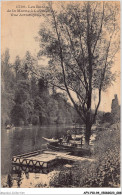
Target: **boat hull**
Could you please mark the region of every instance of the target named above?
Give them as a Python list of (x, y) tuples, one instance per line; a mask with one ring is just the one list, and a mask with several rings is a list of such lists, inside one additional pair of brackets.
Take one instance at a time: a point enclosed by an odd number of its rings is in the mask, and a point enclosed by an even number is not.
[(50, 139), (43, 137), (42, 137), (44, 140), (50, 143), (58, 143), (60, 141), (57, 139)]
[(69, 152), (74, 151), (75, 148), (73, 147), (68, 147), (60, 145), (59, 147), (59, 145), (49, 144), (48, 143), (48, 148), (53, 150), (60, 151), (68, 151)]
[(82, 147), (68, 146), (66, 146), (54, 143), (48, 143), (48, 145), (47, 145), (49, 149), (56, 151), (64, 151), (69, 152), (74, 155), (85, 156), (86, 155), (87, 156), (91, 155), (91, 151), (88, 149), (86, 149)]

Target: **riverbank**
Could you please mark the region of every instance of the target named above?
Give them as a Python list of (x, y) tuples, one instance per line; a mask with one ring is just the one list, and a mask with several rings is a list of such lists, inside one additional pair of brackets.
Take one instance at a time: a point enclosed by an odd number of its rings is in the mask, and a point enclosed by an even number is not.
[(112, 125), (106, 130), (104, 130), (100, 132), (98, 132), (97, 137), (94, 148), (94, 152), (91, 156), (97, 161), (91, 162), (87, 161), (87, 162), (76, 163), (69, 167), (63, 166), (58, 174), (55, 174), (50, 182), (50, 187), (119, 187), (120, 185), (120, 129), (119, 127), (115, 129)]
[[(45, 143), (43, 139), (40, 139), (44, 136), (47, 137), (51, 137), (62, 134), (62, 128), (65, 132), (67, 129), (67, 127), (63, 128), (63, 127), (58, 128), (57, 125), (54, 129), (54, 126), (49, 128), (50, 127), (23, 129), (20, 131), (9, 131), (8, 133), (4, 131), (3, 137), (7, 137), (6, 142), (2, 143), (2, 180), (1, 182), (3, 187), (9, 187), (8, 180), (9, 173), (13, 178), (11, 187), (24, 187), (24, 183), (27, 184), (25, 187), (51, 188), (58, 187), (119, 187), (120, 183), (120, 129), (118, 125), (115, 124), (106, 128), (97, 131), (96, 141), (94, 142), (91, 158), (96, 161), (86, 161), (78, 162), (67, 164), (66, 163), (56, 166), (48, 173), (30, 172), (22, 171), (15, 173), (11, 172), (12, 167), (11, 160), (9, 160), (13, 157), (11, 156), (34, 151), (42, 148)], [(7, 161), (5, 160), (7, 155)]]

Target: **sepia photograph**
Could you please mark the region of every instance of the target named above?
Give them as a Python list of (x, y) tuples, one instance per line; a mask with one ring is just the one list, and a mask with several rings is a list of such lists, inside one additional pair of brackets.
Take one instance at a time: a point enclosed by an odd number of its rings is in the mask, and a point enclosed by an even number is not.
[(121, 165), (120, 152), (121, 145), (120, 126), (120, 1), (33, 1), (2, 1), (1, 4), (1, 188), (78, 188), (82, 189), (99, 188), (115, 188), (119, 189), (121, 185), (120, 181), (121, 173), (120, 169)]

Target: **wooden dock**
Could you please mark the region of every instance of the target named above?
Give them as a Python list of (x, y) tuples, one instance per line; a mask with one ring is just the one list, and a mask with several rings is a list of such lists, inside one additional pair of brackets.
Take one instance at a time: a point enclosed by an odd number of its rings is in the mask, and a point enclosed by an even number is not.
[(70, 155), (70, 152), (66, 153), (62, 152), (46, 151), (44, 151), (44, 153), (49, 154), (55, 154), (58, 160), (59, 159), (65, 160), (76, 161), (81, 161), (79, 162), (84, 161), (89, 161), (91, 162), (96, 161), (94, 159), (90, 158), (82, 157), (78, 156)]
[(52, 154), (47, 155), (47, 154), (42, 153), (42, 151), (38, 150), (40, 151), (37, 151), (33, 152), (20, 155), (14, 156), (13, 155), (12, 162), (12, 163), (21, 165), (32, 166), (43, 168), (47, 168), (55, 164), (56, 164), (56, 156)]
[(59, 160), (64, 160), (76, 162), (77, 160), (78, 162), (85, 161), (94, 161), (93, 159), (82, 157), (70, 155), (70, 152), (64, 152), (50, 151), (46, 151), (48, 150), (42, 151), (38, 150), (38, 151), (33, 152), (20, 155), (14, 156), (13, 155), (12, 162), (13, 164), (17, 164), (21, 166), (28, 166), (42, 168), (49, 168), (53, 166), (59, 162)]

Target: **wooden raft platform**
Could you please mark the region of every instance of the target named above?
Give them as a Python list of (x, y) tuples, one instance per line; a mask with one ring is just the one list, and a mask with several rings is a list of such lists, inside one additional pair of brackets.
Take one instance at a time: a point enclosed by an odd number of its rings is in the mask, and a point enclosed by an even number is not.
[(13, 164), (17, 164), (21, 166), (31, 166), (41, 168), (49, 168), (53, 166), (57, 163), (59, 159), (57, 155), (65, 155), (70, 153), (63, 152), (59, 153), (61, 152), (45, 151), (37, 150), (39, 151), (36, 151), (28, 153), (15, 156), (13, 156), (12, 161)]
[(22, 165), (33, 166), (43, 168), (47, 168), (54, 165), (55, 163), (56, 165), (57, 158), (56, 160), (56, 155), (50, 154), (48, 155), (41, 152), (43, 151), (38, 150), (40, 151), (37, 151), (33, 152), (20, 155), (14, 156), (13, 155), (12, 162), (12, 163)]
[(70, 155), (70, 152), (66, 153), (64, 152), (60, 152), (48, 151), (44, 151), (44, 153), (49, 154), (55, 154), (58, 160), (59, 159), (73, 161), (81, 161), (79, 162), (84, 161), (89, 161), (91, 162), (96, 161), (94, 159), (83, 157), (78, 156)]
[(28, 166), (40, 168), (49, 168), (53, 166), (59, 162), (59, 160), (63, 160), (74, 161), (74, 162), (79, 161), (77, 162), (86, 161), (94, 161), (93, 159), (87, 158), (76, 156), (70, 155), (70, 152), (65, 152), (49, 151), (43, 151), (37, 150), (39, 151), (36, 151), (20, 155), (14, 156), (13, 155), (12, 162), (13, 164), (17, 164), (21, 166)]

